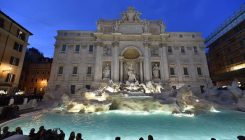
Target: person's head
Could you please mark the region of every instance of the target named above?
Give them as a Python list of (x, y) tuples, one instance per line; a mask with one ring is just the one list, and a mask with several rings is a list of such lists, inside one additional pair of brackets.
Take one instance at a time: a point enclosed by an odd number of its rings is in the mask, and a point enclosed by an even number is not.
[(153, 136), (152, 135), (148, 135), (148, 140), (153, 140)]
[(211, 140), (217, 140), (215, 138), (211, 138)]
[(72, 138), (75, 138), (75, 132), (73, 130), (70, 134), (71, 139)]
[(44, 126), (40, 126), (39, 128), (40, 132), (42, 130), (44, 130)]
[(236, 137), (238, 138), (236, 139), (241, 140), (245, 140), (245, 136), (240, 136), (242, 135)]
[(144, 140), (141, 136), (139, 139), (140, 140)]
[(8, 131), (9, 127), (7, 126), (6, 125), (3, 129), (3, 133), (9, 132)]
[(77, 133), (76, 139), (81, 139), (82, 138), (82, 134), (81, 133)]
[(22, 129), (21, 131), (21, 127), (16, 127), (15, 133), (16, 132), (18, 134), (23, 134)]
[(30, 131), (30, 133), (35, 133), (35, 128), (32, 128)]
[(116, 137), (115, 140), (121, 140), (121, 138), (120, 137)]

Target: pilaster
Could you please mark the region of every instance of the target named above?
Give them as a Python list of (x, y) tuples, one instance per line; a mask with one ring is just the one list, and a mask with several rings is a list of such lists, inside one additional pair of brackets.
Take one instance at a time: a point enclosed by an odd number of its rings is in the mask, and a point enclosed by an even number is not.
[(168, 61), (166, 49), (166, 44), (162, 43), (160, 45), (160, 53), (161, 61), (160, 65), (162, 66), (160, 66), (161, 80), (164, 81), (165, 81), (169, 79), (169, 74)]
[(101, 62), (102, 53), (101, 55), (102, 50), (102, 46), (103, 46), (102, 42), (96, 42), (96, 54), (95, 59), (96, 57), (95, 64), (95, 70), (94, 79), (95, 81), (99, 81), (102, 80), (102, 60)]
[(113, 48), (112, 58), (114, 59), (112, 61), (113, 65), (112, 67), (113, 71), (113, 81), (118, 82), (119, 80), (119, 58), (118, 51), (119, 43), (118, 41), (114, 41), (112, 44)]
[(150, 71), (149, 68), (150, 70), (149, 59), (149, 43), (148, 42), (144, 42), (144, 80), (145, 82), (150, 81)]

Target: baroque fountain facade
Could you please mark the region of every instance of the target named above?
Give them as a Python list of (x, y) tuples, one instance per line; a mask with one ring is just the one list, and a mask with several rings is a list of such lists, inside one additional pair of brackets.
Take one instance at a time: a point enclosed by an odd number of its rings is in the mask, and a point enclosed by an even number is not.
[(64, 110), (70, 112), (95, 112), (111, 110), (164, 111), (172, 113), (182, 113), (193, 114), (200, 111), (209, 110), (215, 108), (212, 106), (218, 106), (217, 102), (212, 99), (216, 98), (222, 104), (229, 100), (229, 106), (235, 100), (236, 105), (243, 97), (243, 92), (236, 86), (232, 85), (226, 97), (219, 97), (217, 89), (211, 88), (211, 84), (205, 54), (203, 38), (200, 33), (190, 32), (166, 32), (164, 23), (160, 20), (144, 20), (140, 18), (141, 13), (130, 6), (126, 11), (122, 13), (120, 19), (112, 20), (99, 20), (97, 23), (97, 29), (95, 32), (91, 31), (67, 30), (59, 30), (56, 38), (55, 49), (55, 53), (53, 61), (46, 99), (56, 100), (59, 107), (55, 110)]

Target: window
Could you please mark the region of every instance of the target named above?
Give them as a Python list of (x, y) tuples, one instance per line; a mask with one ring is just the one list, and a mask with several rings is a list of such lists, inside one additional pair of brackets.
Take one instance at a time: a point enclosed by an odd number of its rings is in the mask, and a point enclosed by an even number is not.
[(15, 74), (8, 73), (6, 78), (5, 82), (14, 82), (15, 76)]
[(188, 71), (187, 67), (185, 67), (183, 68), (184, 74), (185, 75), (189, 75), (188, 72)]
[(55, 90), (58, 90), (60, 87), (60, 85), (55, 85)]
[(10, 60), (10, 64), (13, 65), (18, 66), (19, 64), (19, 58), (18, 58), (11, 56)]
[(23, 45), (19, 44), (20, 43), (15, 42), (13, 49), (19, 52), (22, 52)]
[(92, 53), (93, 51), (93, 45), (89, 45), (89, 52)]
[(234, 60), (232, 59), (230, 59), (230, 64), (233, 64), (234, 62)]
[(195, 35), (193, 33), (192, 38), (195, 38)]
[(181, 53), (185, 53), (185, 49), (184, 46), (181, 46)]
[(25, 32), (24, 34), (21, 30), (17, 30), (17, 38), (21, 39), (25, 41)]
[(169, 46), (166, 48), (168, 49), (168, 53), (171, 54), (172, 54), (172, 48), (173, 47)]
[(197, 67), (197, 71), (198, 75), (202, 75), (201, 67)]
[(76, 45), (75, 48), (75, 52), (79, 52), (80, 50), (80, 45)]
[(66, 50), (66, 45), (63, 45), (61, 49), (61, 53), (62, 51), (64, 53)]
[(2, 18), (0, 18), (0, 27), (4, 27), (4, 19)]
[(77, 70), (78, 68), (76, 65), (74, 68), (73, 66), (73, 70), (72, 74), (77, 74)]
[(90, 65), (87, 69), (87, 74), (91, 74), (92, 73), (92, 69)]
[(204, 85), (201, 85), (200, 87), (201, 93), (204, 93), (205, 92), (204, 87)]
[(91, 86), (90, 85), (86, 85), (85, 88), (89, 90), (91, 89)]
[(60, 75), (63, 74), (63, 66), (60, 66), (58, 70), (58, 74)]
[(75, 94), (75, 87), (76, 89), (75, 85), (71, 85), (70, 88), (71, 94)]
[(181, 34), (178, 36), (181, 38), (184, 36)]
[(240, 42), (239, 42), (241, 47), (244, 47), (245, 43), (245, 40), (240, 40)]
[(173, 67), (170, 67), (170, 75), (175, 75), (175, 71)]
[(195, 46), (192, 48), (194, 49), (194, 53), (198, 53), (197, 47)]

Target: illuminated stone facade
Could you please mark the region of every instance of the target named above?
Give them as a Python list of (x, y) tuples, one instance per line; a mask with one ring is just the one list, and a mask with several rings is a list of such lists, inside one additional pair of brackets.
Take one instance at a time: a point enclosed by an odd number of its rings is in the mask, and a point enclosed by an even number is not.
[(8, 91), (8, 93), (12, 93), (16, 90), (18, 90), (18, 86), (24, 58), (26, 49), (28, 44), (28, 39), (30, 35), (32, 35), (33, 34), (19, 24), (14, 20), (1, 11), (0, 12), (0, 90)]
[(184, 84), (192, 86), (195, 91), (200, 91), (200, 87), (206, 86), (209, 81), (209, 75), (204, 48), (204, 41), (200, 33), (192, 32), (166, 32), (164, 23), (160, 20), (142, 20), (140, 17), (141, 13), (130, 7), (122, 13), (120, 19), (112, 20), (99, 20), (97, 23), (97, 31), (59, 30), (56, 37), (55, 50), (49, 84), (49, 90), (56, 90), (62, 87), (69, 93), (76, 93), (76, 91), (83, 89), (97, 88), (102, 84), (111, 80), (122, 83), (129, 82), (136, 82), (143, 83), (150, 81), (168, 83), (172, 86), (177, 88)]

